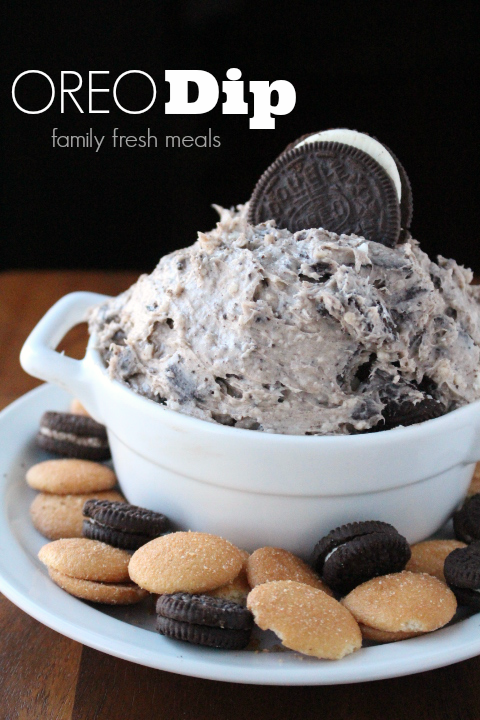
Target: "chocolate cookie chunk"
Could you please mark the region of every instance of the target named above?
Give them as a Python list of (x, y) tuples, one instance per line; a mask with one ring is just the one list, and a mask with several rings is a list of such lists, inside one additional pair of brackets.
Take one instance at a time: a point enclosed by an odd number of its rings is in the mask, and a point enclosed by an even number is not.
[(187, 642), (192, 644), (227, 650), (237, 650), (242, 649), (248, 645), (250, 638), (250, 630), (234, 630), (195, 624), (171, 619), (158, 615), (156, 621), (156, 630), (161, 634), (170, 638)]
[(456, 596), (459, 603), (480, 610), (480, 542), (475, 542), (465, 548), (456, 549), (448, 555), (445, 561), (444, 568), (444, 573), (447, 583)]
[(272, 219), (281, 227), (293, 232), (309, 228), (322, 228), (340, 234), (355, 234), (391, 247), (395, 246), (399, 238), (401, 226), (400, 209), (394, 183), (381, 166), (369, 155), (355, 147), (335, 142), (314, 142), (293, 149), (281, 155), (265, 172), (257, 183), (250, 201), (248, 220), (253, 225)]
[(204, 625), (235, 630), (249, 630), (253, 625), (253, 617), (251, 612), (239, 604), (221, 598), (203, 594), (196, 595), (187, 593), (176, 593), (161, 595), (157, 598), (156, 608), (157, 614), (170, 619), (198, 625)]
[(453, 518), (453, 523), (455, 535), (458, 539), (467, 543), (471, 543), (480, 539), (480, 494), (475, 494), (466, 500), (462, 508), (454, 513)]
[(433, 398), (437, 387), (430, 379), (424, 378), (421, 383), (406, 380), (402, 377), (397, 378), (393, 383), (392, 376), (378, 368), (374, 368), (360, 389), (369, 393), (378, 392), (379, 400), (384, 404), (381, 413), (383, 419), (366, 432), (375, 432), (392, 429), (401, 426), (407, 426), (423, 422), (441, 416), (447, 412), (447, 406)]
[(37, 446), (49, 452), (66, 457), (98, 461), (110, 458), (110, 451), (105, 427), (89, 417), (71, 413), (64, 413), (48, 411), (41, 418), (39, 431), (36, 437)]
[(395, 528), (389, 524), (378, 521), (366, 521), (344, 525), (337, 528), (320, 540), (314, 551), (313, 564), (317, 572), (321, 574), (326, 584), (341, 594), (347, 593), (358, 585), (377, 576), (398, 572), (403, 570), (411, 555), (410, 548), (405, 538), (397, 532)]
[(83, 525), (83, 536), (92, 539), (99, 540), (119, 548), (135, 550), (155, 538), (170, 530), (170, 524), (167, 518), (162, 514), (158, 513), (126, 503), (92, 499), (86, 502), (83, 509), (83, 514), (85, 518)]
[(398, 401), (388, 399), (382, 413), (384, 421), (375, 426), (375, 430), (387, 430), (402, 426), (407, 426), (419, 423), (439, 417), (445, 413), (446, 409), (444, 405), (430, 397), (425, 396), (423, 399), (415, 403), (408, 400)]

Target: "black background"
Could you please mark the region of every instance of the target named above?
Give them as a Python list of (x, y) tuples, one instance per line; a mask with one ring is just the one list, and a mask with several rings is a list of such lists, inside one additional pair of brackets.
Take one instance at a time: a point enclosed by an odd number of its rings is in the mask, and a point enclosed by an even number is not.
[[(480, 272), (479, 215), (478, 121), (475, 88), (479, 80), (477, 2), (420, 2), (416, 3), (356, 2), (251, 3), (243, 0), (186, 0), (178, 2), (27, 3), (17, 0), (8, 9), (5, 40), (7, 113), (3, 124), (6, 160), (3, 171), (5, 206), (0, 263), (2, 268), (64, 267), (133, 268), (149, 272), (163, 253), (194, 242), (198, 230), (209, 230), (217, 220), (211, 202), (229, 206), (247, 200), (258, 177), (290, 141), (307, 132), (332, 127), (349, 127), (375, 135), (396, 153), (410, 174), (414, 195), (413, 233), (428, 253), (449, 255)], [(286, 79), (295, 85), (298, 103), (291, 114), (277, 118), (275, 130), (249, 130), (247, 116), (222, 116), (220, 103), (211, 113), (195, 116), (168, 116), (163, 113), (169, 90), (164, 80), (165, 69), (200, 69), (212, 72), (221, 84), (229, 67), (240, 67), (244, 81)], [(108, 88), (123, 71), (140, 68), (154, 77), (158, 89), (157, 104), (147, 113), (134, 116), (119, 112), (110, 95), (96, 95), (96, 105), (110, 110), (110, 115), (82, 115), (70, 104), (61, 116), (58, 98), (50, 110), (40, 115), (25, 115), (15, 108), (10, 96), (13, 79), (26, 69), (40, 69), (52, 76), (58, 91), (61, 70), (78, 70), (87, 84), (89, 70), (110, 70)], [(159, 148), (113, 148), (89, 149), (61, 149), (50, 146), (53, 126), (59, 134), (110, 134), (115, 126), (121, 134), (144, 134), (148, 127), (159, 139)], [(205, 135), (210, 127), (221, 139), (221, 148), (164, 148), (165, 135)], [(120, 97), (127, 107), (143, 107), (150, 96), (150, 85), (137, 77), (123, 84)], [(47, 99), (47, 81), (35, 79), (19, 86), (19, 98), (32, 108), (41, 106)], [(86, 106), (86, 93), (78, 95)]]

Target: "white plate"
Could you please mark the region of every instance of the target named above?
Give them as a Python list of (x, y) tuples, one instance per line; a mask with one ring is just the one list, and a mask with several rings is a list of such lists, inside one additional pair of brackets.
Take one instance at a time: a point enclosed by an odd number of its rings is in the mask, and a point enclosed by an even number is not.
[[(167, 671), (209, 679), (244, 683), (280, 685), (315, 685), (359, 682), (399, 676), (437, 668), (480, 654), (480, 614), (462, 619), (438, 632), (397, 643), (367, 647), (339, 661), (322, 661), (288, 652), (223, 651), (196, 647), (166, 639), (153, 631), (154, 618), (151, 602), (126, 608), (105, 608), (86, 603), (68, 595), (51, 582), (44, 568), (37, 558), (37, 552), (46, 541), (32, 528), (27, 508), (36, 494), (25, 484), (24, 477), (27, 468), (46, 457), (35, 447), (34, 438), (41, 414), (48, 409), (66, 410), (69, 400), (67, 394), (55, 387), (44, 385), (19, 399), (0, 414), (0, 589), (10, 600), (39, 621), (70, 638), (107, 653), (133, 662)], [(262, 647), (272, 644), (272, 637), (262, 633)]]

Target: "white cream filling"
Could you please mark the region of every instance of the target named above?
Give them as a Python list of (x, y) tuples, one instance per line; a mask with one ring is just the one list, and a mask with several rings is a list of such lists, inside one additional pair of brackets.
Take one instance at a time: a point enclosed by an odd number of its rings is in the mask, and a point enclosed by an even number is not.
[(88, 447), (101, 448), (107, 446), (107, 441), (97, 437), (84, 437), (73, 434), (60, 431), (52, 430), (48, 428), (40, 428), (40, 434), (55, 440), (73, 442), (78, 445)]
[(387, 150), (380, 142), (365, 134), (352, 130), (341, 128), (337, 128), (319, 132), (303, 140), (295, 146), (297, 148), (307, 144), (320, 141), (324, 142), (331, 141), (341, 143), (355, 147), (361, 150), (369, 155), (382, 167), (393, 182), (400, 202), (402, 193), (401, 181), (397, 166), (393, 158)]
[(329, 552), (325, 558), (324, 563), (341, 547), (341, 545), (339, 545)]

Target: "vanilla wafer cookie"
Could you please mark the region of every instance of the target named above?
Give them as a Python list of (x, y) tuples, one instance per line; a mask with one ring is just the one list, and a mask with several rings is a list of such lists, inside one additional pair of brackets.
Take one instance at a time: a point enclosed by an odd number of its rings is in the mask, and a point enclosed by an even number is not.
[(148, 592), (140, 588), (133, 583), (106, 583), (84, 580), (72, 577), (50, 568), (48, 571), (50, 577), (57, 585), (70, 594), (82, 599), (89, 601), (103, 604), (120, 605), (127, 605), (139, 602), (148, 595)]
[(230, 582), (206, 593), (207, 595), (220, 598), (243, 605), (246, 605), (246, 600), (251, 587), (248, 581), (246, 564), (250, 555), (247, 551), (240, 550), (244, 559), (244, 561), (241, 569), (237, 576)]
[(388, 632), (367, 626), (360, 623), (359, 625), (362, 635), (365, 640), (373, 641), (379, 643), (388, 643), (401, 641), (424, 634), (421, 632)]
[(116, 582), (130, 582), (128, 567), (131, 556), (127, 551), (118, 549), (97, 541), (82, 538), (59, 539), (43, 546), (39, 552), (38, 557), (48, 568), (77, 579), (109, 583)]
[(342, 599), (342, 604), (349, 610), (359, 623), (378, 630), (395, 633), (402, 632), (415, 632), (422, 633), (434, 631), (448, 623), (454, 616), (457, 605), (453, 592), (437, 578), (426, 573), (401, 572), (374, 578), (358, 586)]
[(362, 637), (359, 626), (350, 612), (338, 602), (323, 591), (304, 584), (292, 581), (273, 581), (255, 587), (250, 593), (247, 599), (247, 606), (253, 614), (256, 623), (261, 629), (274, 631), (286, 647), (304, 654), (327, 659), (339, 659), (359, 649), (362, 643)]
[(226, 540), (218, 536), (200, 532), (176, 532), (155, 539), (139, 548), (131, 558), (129, 569), (131, 579), (143, 588), (158, 594), (179, 592), (202, 593), (217, 588), (230, 582), (239, 574), (245, 559), (241, 550)]
[(453, 550), (466, 547), (465, 543), (455, 540), (430, 540), (411, 545), (411, 557), (405, 568), (407, 571), (425, 573), (436, 577), (445, 583), (444, 568), (444, 564), (447, 557)]
[(31, 467), (26, 474), (26, 480), (29, 486), (42, 492), (65, 495), (70, 494), (83, 494), (110, 490), (116, 486), (117, 479), (113, 470), (104, 464), (82, 459), (57, 459), (44, 461)]
[(302, 560), (293, 554), (283, 549), (272, 547), (263, 547), (254, 551), (247, 561), (247, 577), (252, 588), (267, 582), (285, 580), (291, 580), (309, 585), (332, 595), (332, 591), (325, 585), (311, 568)]

